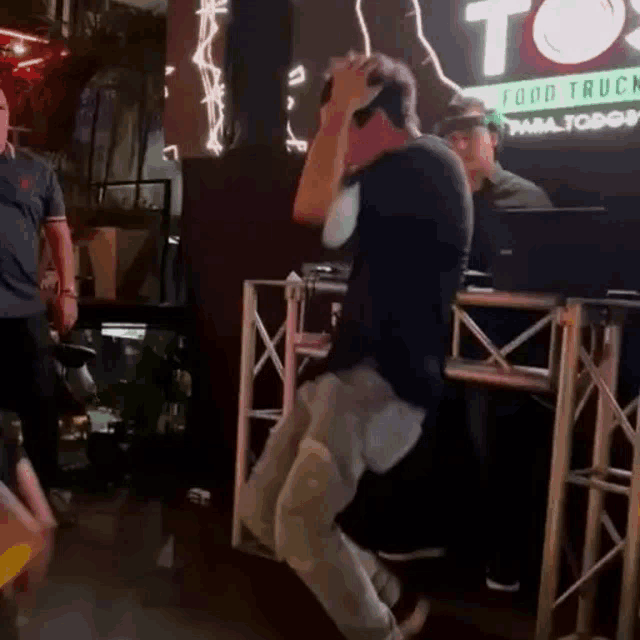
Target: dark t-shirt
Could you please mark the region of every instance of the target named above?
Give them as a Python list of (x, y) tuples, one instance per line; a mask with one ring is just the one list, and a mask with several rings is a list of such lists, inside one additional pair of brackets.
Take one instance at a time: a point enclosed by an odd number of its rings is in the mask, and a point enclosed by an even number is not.
[[(486, 272), (491, 270), (492, 248), (490, 240), (486, 235), (487, 226), (481, 223), (483, 217), (505, 209), (522, 209), (551, 208), (553, 204), (545, 191), (532, 182), (505, 170), (499, 164), (491, 180), (486, 180), (482, 189), (473, 195), (474, 213), (476, 224), (469, 262), (470, 269)], [(471, 316), (495, 343), (502, 347), (541, 318), (541, 314), (518, 310), (499, 310), (484, 308), (477, 308), (472, 310)], [(549, 340), (544, 332), (532, 338), (512, 354), (511, 359), (516, 364), (545, 367), (547, 361)], [(463, 355), (469, 357), (479, 357), (486, 355), (486, 351), (474, 339), (469, 339), (468, 345), (463, 346)]]
[(54, 172), (44, 160), (26, 150), (16, 149), (14, 157), (11, 148), (7, 147), (6, 152), (0, 155), (0, 317), (24, 317), (44, 311), (44, 305), (41, 299), (37, 277), (37, 265), (40, 227), (42, 223), (65, 219), (65, 211), (62, 193)]
[(473, 225), (472, 203), (462, 166), (445, 142), (432, 136), (423, 136), (401, 149), (386, 154), (349, 180), (360, 184), (360, 207), (355, 234), (353, 267), (343, 307), (341, 323), (328, 360), (328, 370), (335, 372), (353, 367), (366, 359), (373, 359), (383, 377), (390, 382), (400, 397), (416, 405), (431, 408), (441, 392), (450, 321), (450, 305), (460, 284), (467, 260)]
[[(496, 162), (496, 170), (491, 180), (486, 180), (482, 189), (473, 195), (475, 221), (479, 220), (490, 212), (508, 209), (552, 208), (552, 202), (544, 191), (534, 183), (504, 169)], [(480, 224), (476, 224), (469, 262), (469, 269), (485, 272), (490, 271), (491, 261), (491, 248), (490, 239), (483, 235), (486, 226)]]

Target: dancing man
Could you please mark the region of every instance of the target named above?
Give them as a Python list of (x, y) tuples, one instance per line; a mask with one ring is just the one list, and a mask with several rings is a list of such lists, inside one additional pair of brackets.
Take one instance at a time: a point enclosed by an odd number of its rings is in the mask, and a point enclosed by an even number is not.
[[(417, 91), (414, 77), (405, 64), (377, 53), (369, 57), (351, 54), (347, 58), (333, 60), (322, 97), (321, 124), (308, 155), (294, 204), (294, 221), (323, 227), (323, 242), (337, 248), (353, 236), (357, 246), (338, 334), (328, 359), (327, 372), (299, 388), (293, 410), (274, 429), (242, 495), (239, 506), (243, 522), (261, 542), (275, 551), (277, 558), (287, 563), (313, 592), (345, 637), (351, 640), (396, 640), (416, 634), (424, 623), (427, 610), (425, 600), (403, 611), (400, 583), (372, 554), (358, 547), (337, 526), (336, 517), (353, 500), (360, 479), (366, 470), (384, 474), (413, 448), (423, 429), (430, 429), (443, 385), (443, 368), (449, 332), (450, 308), (466, 264), (472, 234), (472, 198), (462, 163), (443, 140), (420, 134), (416, 109)], [(422, 88), (437, 120), (459, 88), (444, 77), (434, 57), (430, 82)]]

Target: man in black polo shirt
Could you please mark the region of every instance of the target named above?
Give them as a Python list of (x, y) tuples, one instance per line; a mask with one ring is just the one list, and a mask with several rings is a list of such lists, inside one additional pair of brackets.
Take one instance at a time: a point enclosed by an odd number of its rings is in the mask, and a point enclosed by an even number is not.
[[(526, 552), (522, 544), (523, 522), (529, 504), (523, 499), (524, 481), (531, 474), (530, 459), (523, 443), (525, 436), (542, 430), (539, 424), (534, 430), (527, 427), (525, 414), (533, 409), (531, 395), (519, 392), (468, 386), (465, 394), (468, 427), (472, 437), (475, 453), (482, 465), (487, 501), (485, 510), (488, 535), (486, 584), (490, 589), (515, 593), (520, 587), (520, 565)], [(498, 115), (488, 109), (481, 100), (471, 97), (455, 100), (449, 108), (445, 117), (436, 127), (436, 132), (450, 143), (463, 162), (473, 191), (474, 217), (477, 222), (490, 212), (504, 209), (551, 208), (552, 204), (546, 193), (534, 183), (504, 169), (497, 160), (502, 134)], [(471, 315), (493, 340), (505, 343), (539, 319), (526, 312), (478, 309)], [(474, 234), (468, 269), (490, 272), (491, 249), (490, 240), (482, 235), (483, 225), (478, 223)], [(546, 357), (548, 343), (540, 344), (533, 342), (527, 358)]]
[(58, 416), (54, 392), (54, 382), (50, 346), (49, 326), (37, 279), (37, 259), (40, 229), (42, 225), (59, 275), (60, 288), (54, 303), (54, 325), (61, 335), (67, 333), (75, 324), (77, 313), (73, 248), (61, 190), (54, 172), (45, 161), (28, 151), (14, 148), (8, 141), (9, 107), (5, 88), (0, 88), (0, 352), (3, 356), (3, 373), (0, 388), (0, 408), (17, 412), (21, 420), (25, 448), (45, 489), (50, 490), (57, 485), (58, 466), (57, 462)]
[[(307, 157), (294, 205), (294, 221), (323, 227), (324, 245), (338, 247), (354, 237), (356, 249), (338, 333), (328, 360), (328, 372), (301, 386), (292, 412), (275, 427), (238, 503), (246, 527), (293, 569), (317, 597), (343, 634), (349, 639), (398, 640), (416, 633), (427, 615), (424, 601), (403, 618), (399, 583), (371, 554), (357, 547), (338, 527), (337, 517), (352, 501), (364, 472), (385, 473), (413, 448), (423, 429), (430, 429), (443, 385), (443, 365), (448, 342), (450, 304), (460, 284), (471, 239), (471, 195), (461, 162), (442, 140), (418, 133), (415, 78), (404, 64), (377, 54), (370, 59), (356, 55), (334, 62), (323, 95), (320, 128)], [(458, 88), (444, 78), (434, 54), (429, 68), (433, 77), (422, 88), (437, 118)]]

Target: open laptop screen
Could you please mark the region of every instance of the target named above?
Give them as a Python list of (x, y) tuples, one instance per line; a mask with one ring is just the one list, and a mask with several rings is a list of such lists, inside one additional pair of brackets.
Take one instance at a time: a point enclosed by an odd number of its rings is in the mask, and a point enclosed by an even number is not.
[(640, 291), (640, 214), (632, 210), (610, 210), (600, 207), (533, 209), (528, 210), (516, 209), (485, 213), (476, 220), (476, 233), (479, 241), (487, 243), (494, 288), (499, 290), (554, 293), (577, 297), (605, 297), (610, 290)]

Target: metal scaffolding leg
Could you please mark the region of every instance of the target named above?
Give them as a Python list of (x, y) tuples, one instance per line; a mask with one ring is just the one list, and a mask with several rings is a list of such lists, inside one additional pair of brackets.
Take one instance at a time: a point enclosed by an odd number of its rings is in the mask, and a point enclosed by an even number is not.
[[(582, 569), (583, 574), (591, 569), (598, 561), (600, 555), (603, 507), (605, 492), (603, 488), (591, 485), (589, 492), (589, 503), (588, 507)], [(592, 468), (603, 475), (609, 468), (613, 417), (612, 404), (601, 388), (599, 389), (593, 453), (593, 461)], [(603, 358), (600, 368), (602, 379), (615, 398), (616, 393), (622, 328), (618, 323), (607, 326), (608, 338), (608, 347), (604, 351)], [(577, 622), (577, 633), (589, 637), (592, 630), (593, 616), (597, 587), (597, 580), (591, 580), (580, 593)]]
[[(252, 284), (245, 282), (244, 287), (242, 344), (241, 361), (241, 373), (239, 397), (238, 425), (236, 455), (236, 469), (234, 495), (234, 505), (238, 505), (241, 492), (247, 477), (247, 465), (250, 448), (250, 410), (252, 406), (254, 368), (255, 360), (256, 332), (257, 292)], [(242, 526), (234, 508), (234, 517), (232, 527), (232, 545), (235, 549), (241, 544), (242, 532)]]
[(571, 448), (571, 439), (575, 407), (576, 383), (583, 317), (581, 304), (574, 304), (567, 307), (563, 320), (562, 356), (560, 368), (549, 492), (541, 579), (535, 640), (550, 640), (552, 629), (552, 617), (555, 597), (558, 585), (562, 530), (566, 489), (565, 480), (569, 469)]
[(617, 640), (630, 640), (633, 636), (637, 616), (638, 590), (638, 582), (640, 570), (640, 409), (636, 418), (636, 431), (633, 443), (634, 450), (631, 487), (629, 498), (626, 543), (624, 551), (622, 585), (617, 634)]
[(295, 341), (298, 330), (299, 309), (301, 297), (301, 292), (299, 287), (291, 286), (287, 286), (285, 292), (287, 303), (287, 311), (285, 341), (284, 370), (283, 415), (287, 415), (292, 410), (294, 402), (296, 387), (296, 375), (297, 371), (296, 360), (296, 345)]

